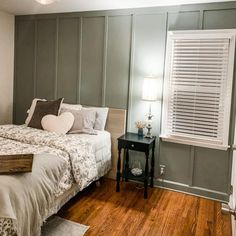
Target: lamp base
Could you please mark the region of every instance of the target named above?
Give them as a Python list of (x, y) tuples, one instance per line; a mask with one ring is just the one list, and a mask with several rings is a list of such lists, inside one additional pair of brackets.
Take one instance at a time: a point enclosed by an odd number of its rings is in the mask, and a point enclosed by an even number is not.
[(152, 138), (153, 137), (151, 133), (151, 130), (152, 128), (150, 124), (147, 126), (148, 131), (146, 135), (145, 134), (145, 138)]
[(151, 122), (153, 115), (151, 113), (151, 102), (149, 108), (149, 113), (147, 114), (148, 120), (148, 125), (146, 127), (148, 131), (146, 135), (145, 134), (145, 138), (152, 138), (153, 137), (151, 133), (152, 125), (151, 127)]

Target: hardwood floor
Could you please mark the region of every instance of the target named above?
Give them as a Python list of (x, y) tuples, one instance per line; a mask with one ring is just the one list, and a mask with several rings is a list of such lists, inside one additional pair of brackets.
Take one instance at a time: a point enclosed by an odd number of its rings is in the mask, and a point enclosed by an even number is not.
[(137, 189), (135, 183), (121, 183), (121, 193), (115, 193), (115, 180), (103, 179), (99, 188), (93, 185), (78, 195), (62, 208), (58, 214), (62, 217), (83, 224), (89, 225), (90, 229), (87, 231), (86, 236), (96, 235), (105, 236), (139, 236), (143, 235), (152, 236), (187, 236), (191, 235), (204, 236), (227, 236), (231, 235), (231, 230), (230, 215), (221, 215), (221, 206), (219, 202), (214, 201), (181, 193), (155, 188), (149, 190), (149, 196), (147, 200), (143, 199), (143, 189)]

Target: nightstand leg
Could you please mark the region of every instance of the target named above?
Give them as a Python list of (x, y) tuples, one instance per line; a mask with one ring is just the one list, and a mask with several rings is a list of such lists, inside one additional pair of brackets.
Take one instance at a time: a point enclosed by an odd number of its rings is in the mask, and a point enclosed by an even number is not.
[(116, 181), (117, 179), (116, 192), (118, 192), (120, 191), (120, 179), (121, 171), (120, 173), (121, 163), (121, 149), (118, 149), (118, 154), (117, 169), (117, 177)]
[(125, 181), (128, 182), (127, 173), (128, 175), (129, 167), (129, 149), (126, 149), (126, 157), (125, 172)]
[(147, 152), (145, 153), (146, 157), (145, 172), (144, 188), (144, 198), (147, 199), (148, 195), (147, 190), (148, 192), (148, 178), (149, 172), (148, 174), (149, 170), (149, 166), (148, 162), (149, 156), (149, 152)]
[(155, 153), (154, 155), (155, 149), (155, 142), (153, 145), (152, 152), (151, 167), (151, 174), (150, 187), (153, 187), (153, 183), (154, 173), (154, 157)]

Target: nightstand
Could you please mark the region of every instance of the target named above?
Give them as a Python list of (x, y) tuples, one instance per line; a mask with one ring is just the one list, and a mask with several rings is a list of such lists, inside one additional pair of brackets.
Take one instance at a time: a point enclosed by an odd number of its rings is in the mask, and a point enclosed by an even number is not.
[[(118, 138), (118, 150), (117, 173), (117, 179), (116, 191), (119, 192), (120, 190), (121, 167), (121, 150), (124, 149), (125, 153), (125, 166), (123, 171), (123, 175), (126, 181), (130, 180), (128, 179), (145, 182), (144, 183), (144, 198), (146, 199), (148, 195), (147, 191), (149, 179), (150, 181), (150, 187), (153, 187), (154, 169), (154, 161), (155, 145), (156, 137), (148, 138), (143, 137), (145, 136), (141, 136), (141, 137), (134, 133), (129, 133), (129, 132), (125, 134)], [(132, 150), (141, 152), (145, 153), (145, 169), (144, 174), (143, 172), (141, 176), (134, 176), (131, 172), (131, 170), (129, 166), (129, 150)], [(151, 161), (151, 168), (149, 173), (149, 160), (150, 150), (152, 150)]]

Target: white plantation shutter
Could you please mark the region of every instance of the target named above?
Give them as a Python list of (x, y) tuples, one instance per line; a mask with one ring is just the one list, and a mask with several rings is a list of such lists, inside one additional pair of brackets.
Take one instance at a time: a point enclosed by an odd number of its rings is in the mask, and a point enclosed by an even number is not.
[(222, 149), (227, 149), (228, 145), (229, 121), (230, 117), (231, 97), (234, 58), (235, 36), (234, 32), (224, 31), (212, 31), (195, 31), (169, 32), (168, 37), (165, 74), (163, 118), (162, 136), (165, 141), (169, 141), (182, 143), (199, 146), (203, 146)]

